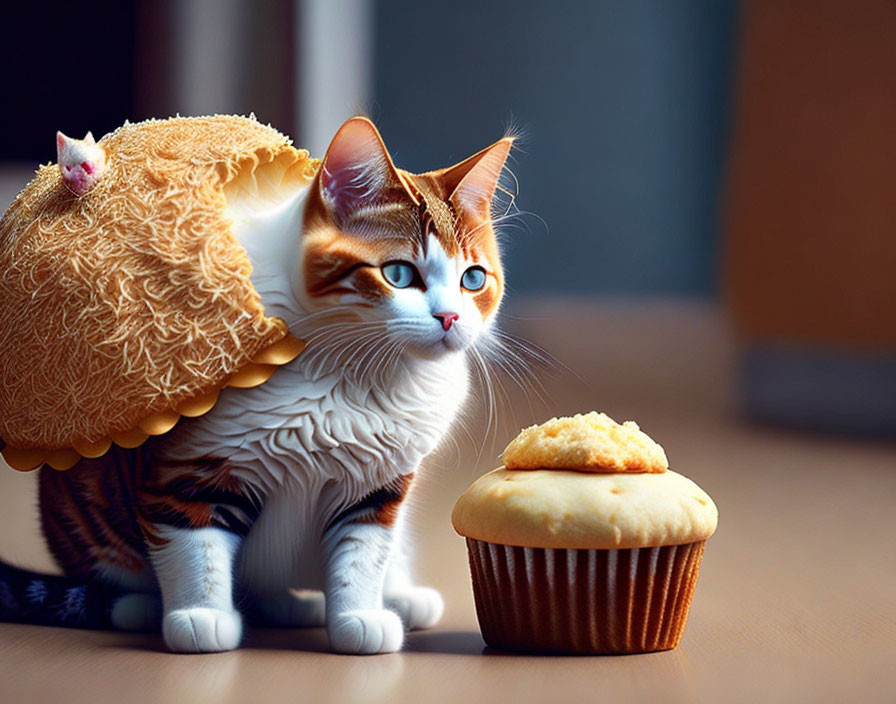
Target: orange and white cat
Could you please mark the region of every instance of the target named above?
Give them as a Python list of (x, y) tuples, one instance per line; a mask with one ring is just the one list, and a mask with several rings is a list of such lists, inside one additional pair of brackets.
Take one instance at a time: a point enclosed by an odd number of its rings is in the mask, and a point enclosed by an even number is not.
[(67, 577), (49, 578), (4, 566), (0, 570), (0, 617), (31, 622), (141, 629), (161, 628), (167, 645), (174, 651), (207, 652), (234, 649), (241, 643), (243, 611), (268, 624), (290, 626), (326, 625), (332, 648), (349, 654), (399, 650), (405, 629), (431, 628), (443, 613), (439, 592), (412, 582), (403, 531), (405, 498), (419, 464), (445, 437), (468, 395), (470, 355), (489, 338), (505, 286), (491, 214), (494, 193), (513, 140), (506, 138), (452, 167), (418, 175), (396, 169), (372, 122), (353, 117), (335, 135), (312, 186), (284, 202), (234, 205), (234, 232), (249, 254), (266, 313), (286, 320), (293, 334), (308, 341), (307, 350), (254, 389), (225, 389), (214, 409), (135, 450), (114, 449), (100, 459), (84, 460), (68, 471), (40, 470), (40, 504), (45, 537)]

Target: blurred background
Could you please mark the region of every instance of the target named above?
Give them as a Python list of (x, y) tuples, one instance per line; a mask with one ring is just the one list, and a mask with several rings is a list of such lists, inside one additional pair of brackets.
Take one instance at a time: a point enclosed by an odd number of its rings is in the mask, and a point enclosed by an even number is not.
[(376, 120), (398, 165), (419, 172), (456, 162), (513, 129), (525, 136), (510, 165), (520, 188), (515, 202), (521, 214), (506, 226), (510, 297), (596, 297), (605, 302), (654, 298), (723, 303), (739, 340), (735, 379), (742, 409), (757, 417), (804, 426), (888, 434), (896, 433), (896, 265), (894, 184), (896, 91), (892, 83), (894, 4), (869, 0), (848, 11), (839, 3), (706, 0), (615, 2), (504, 0), (423, 3), (408, 0), (159, 0), (151, 2), (17, 3), (5, 9), (0, 38), (6, 104), (0, 131), (3, 203), (8, 203), (38, 163), (55, 160), (53, 132), (101, 135), (122, 123), (155, 116), (253, 112), (320, 156), (342, 120), (361, 111)]
[(516, 127), (526, 135), (511, 167), (520, 184), (519, 208), (543, 218), (524, 218), (512, 236), (524, 241), (507, 249), (515, 292), (711, 296), (718, 290), (719, 205), (729, 123), (736, 16), (733, 0), (663, 3), (494, 1), (488, 2), (415, 2), (408, 0), (259, 0), (165, 0), (153, 2), (60, 3), (49, 13), (44, 3), (17, 3), (3, 24), (3, 46), (9, 94), (20, 96), (29, 109), (4, 112), (0, 156), (37, 163), (55, 159), (55, 129), (79, 137), (91, 129), (97, 138), (126, 119), (225, 112), (256, 113), (320, 157), (341, 121), (361, 111), (377, 122), (398, 165), (413, 171), (424, 171), (457, 162)]

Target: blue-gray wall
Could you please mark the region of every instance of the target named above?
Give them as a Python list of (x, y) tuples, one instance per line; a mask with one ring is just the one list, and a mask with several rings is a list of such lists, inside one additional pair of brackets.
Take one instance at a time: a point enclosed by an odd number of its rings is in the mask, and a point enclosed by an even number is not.
[(370, 111), (399, 165), (416, 172), (451, 164), (499, 138), (511, 122), (528, 134), (511, 167), (520, 182), (519, 209), (539, 215), (548, 227), (532, 217), (520, 219), (525, 229), (509, 229), (505, 257), (513, 290), (520, 292), (570, 292), (631, 295), (713, 295), (716, 289), (720, 191), (725, 152), (736, 14), (735, 0), (592, 1), (464, 0), (437, 2), (381, 0), (377, 3), (375, 101)]

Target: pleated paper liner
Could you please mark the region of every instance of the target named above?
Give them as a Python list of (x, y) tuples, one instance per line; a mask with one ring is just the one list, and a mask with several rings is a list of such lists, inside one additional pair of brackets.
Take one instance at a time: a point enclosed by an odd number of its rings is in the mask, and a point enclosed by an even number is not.
[(543, 549), (501, 545), (467, 538), (477, 614), (484, 639), (491, 647), (508, 650), (579, 653), (638, 653), (665, 650), (677, 647), (683, 633), (704, 550), (705, 541), (681, 545), (617, 550)]

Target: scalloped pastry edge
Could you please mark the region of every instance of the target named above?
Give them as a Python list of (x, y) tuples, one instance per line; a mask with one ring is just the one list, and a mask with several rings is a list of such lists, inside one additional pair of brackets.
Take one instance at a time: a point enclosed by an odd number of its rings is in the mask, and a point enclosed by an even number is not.
[(287, 332), (285, 337), (263, 349), (249, 362), (238, 369), (220, 386), (205, 393), (182, 401), (174, 409), (153, 413), (145, 417), (137, 426), (126, 431), (112, 433), (94, 442), (79, 442), (68, 448), (49, 450), (38, 448), (17, 448), (7, 444), (0, 452), (8, 465), (17, 471), (31, 471), (45, 464), (59, 471), (70, 469), (83, 458), (92, 459), (102, 457), (114, 444), (127, 449), (137, 448), (151, 437), (165, 434), (173, 428), (182, 417), (193, 418), (200, 417), (213, 409), (217, 402), (223, 389), (229, 387), (243, 389), (259, 386), (269, 380), (278, 368), (294, 360), (304, 350), (306, 343)]

